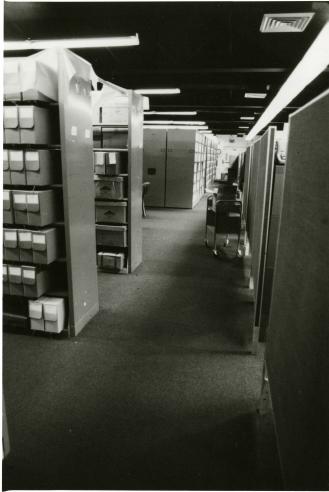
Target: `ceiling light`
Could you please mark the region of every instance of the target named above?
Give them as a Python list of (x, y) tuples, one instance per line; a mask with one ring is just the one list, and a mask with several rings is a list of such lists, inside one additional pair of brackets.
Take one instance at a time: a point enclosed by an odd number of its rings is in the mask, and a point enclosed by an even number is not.
[(278, 114), (311, 82), (322, 72), (326, 69), (329, 63), (329, 22), (327, 22), (301, 60), (276, 95), (247, 136), (247, 140), (251, 140), (254, 137), (267, 125), (272, 121), (274, 117)]
[(246, 92), (244, 96), (246, 98), (247, 98), (264, 99), (267, 95), (267, 93), (250, 93)]
[(210, 134), (213, 132), (210, 130), (200, 130), (200, 133), (206, 134)]
[(180, 89), (176, 88), (155, 88), (151, 89), (136, 89), (135, 92), (139, 94), (152, 95), (152, 94), (156, 95), (169, 94), (178, 94), (181, 92)]
[(176, 125), (145, 125), (145, 122), (143, 128), (146, 129), (176, 129), (193, 130), (191, 129), (198, 130), (207, 130), (208, 128), (208, 126), (207, 125), (201, 126), (192, 126)]
[(85, 38), (61, 39), (31, 40), (19, 41), (4, 41), (4, 51), (36, 50), (41, 50), (51, 48), (69, 48), (73, 49), (78, 48), (112, 47), (134, 46), (139, 44), (139, 39), (138, 34), (133, 36), (111, 37)]
[(249, 129), (249, 127), (247, 126), (238, 126), (239, 129)]
[(256, 118), (253, 116), (242, 116), (241, 115), (240, 120), (253, 120)]
[(144, 124), (164, 124), (169, 125), (167, 124), (190, 125), (205, 125), (205, 122), (203, 121), (188, 121), (160, 120), (148, 120), (144, 121)]
[(153, 114), (162, 115), (177, 115), (188, 116), (197, 115), (197, 112), (195, 111), (167, 111), (161, 112), (163, 111), (147, 111), (149, 112), (144, 112), (144, 115), (155, 115)]

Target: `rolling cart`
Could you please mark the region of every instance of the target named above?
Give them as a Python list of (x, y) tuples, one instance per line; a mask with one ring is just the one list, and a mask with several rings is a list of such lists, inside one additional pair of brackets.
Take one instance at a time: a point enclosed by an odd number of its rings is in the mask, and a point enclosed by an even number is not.
[(228, 255), (225, 254), (222, 248), (217, 247), (217, 234), (225, 235), (223, 247), (227, 248), (230, 244), (230, 235), (233, 234), (237, 236), (237, 245), (232, 259), (240, 256), (239, 251), (239, 246), (241, 230), (242, 202), (237, 199), (226, 199), (218, 198), (218, 195), (214, 194), (207, 198), (206, 224), (205, 227), (205, 245), (209, 248), (208, 233), (208, 228), (213, 227), (213, 252), (214, 256), (225, 255), (228, 259)]

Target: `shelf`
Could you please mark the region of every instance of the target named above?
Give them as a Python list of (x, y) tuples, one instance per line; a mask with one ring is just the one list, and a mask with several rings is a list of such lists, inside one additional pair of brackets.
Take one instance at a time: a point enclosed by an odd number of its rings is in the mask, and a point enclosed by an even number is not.
[(120, 202), (125, 201), (123, 202), (128, 202), (128, 199), (126, 198), (119, 199), (105, 198), (97, 198), (96, 196), (95, 201), (115, 202)]
[(106, 148), (94, 147), (93, 150), (94, 151), (114, 152), (128, 152), (128, 148)]

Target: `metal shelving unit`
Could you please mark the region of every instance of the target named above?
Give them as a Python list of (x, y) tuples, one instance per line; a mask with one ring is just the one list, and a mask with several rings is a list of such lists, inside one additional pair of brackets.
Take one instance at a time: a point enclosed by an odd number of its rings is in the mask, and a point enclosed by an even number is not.
[[(101, 183), (103, 178), (123, 178), (124, 197), (118, 198), (107, 197), (95, 198), (95, 205), (103, 202), (108, 204), (122, 202), (126, 204), (126, 220), (111, 222), (111, 216), (109, 211), (109, 219), (105, 222), (96, 222), (96, 232), (102, 226), (125, 226), (127, 230), (127, 244), (120, 246), (112, 244), (104, 245), (103, 241), (99, 242), (98, 235), (96, 235), (97, 253), (124, 254), (124, 261), (123, 268), (116, 269), (100, 265), (101, 270), (119, 273), (131, 273), (142, 263), (142, 170), (143, 148), (143, 97), (130, 90), (123, 89), (102, 80), (103, 86), (102, 90), (93, 92), (93, 105), (94, 155), (98, 152), (119, 153), (119, 159), (124, 162), (116, 176), (99, 175), (95, 176)], [(108, 146), (112, 136), (118, 142), (116, 134), (122, 134), (124, 138), (119, 145)], [(112, 231), (104, 230), (102, 234), (107, 234), (110, 244)]]
[[(65, 298), (66, 319), (64, 332), (69, 336), (76, 336), (99, 309), (95, 248), (94, 218), (91, 208), (94, 201), (93, 186), (93, 177), (91, 168), (92, 156), (91, 89), (92, 68), (89, 63), (68, 50), (46, 50), (16, 62), (14, 58), (7, 61), (11, 66), (11, 70), (5, 70), (5, 82), (4, 86), (5, 104), (23, 106), (35, 106), (56, 108), (58, 125), (57, 145), (4, 144), (5, 148), (21, 150), (54, 149), (60, 150), (61, 183), (33, 187), (27, 186), (5, 185), (5, 189), (30, 190), (53, 190), (57, 192), (56, 202), (62, 213), (46, 227), (55, 227), (61, 233), (62, 249), (66, 251), (45, 267), (51, 269), (56, 263), (57, 283), (49, 272), (50, 284), (43, 296)], [(28, 323), (28, 297), (4, 295), (4, 323), (10, 320), (12, 324)], [(17, 223), (8, 227), (26, 230), (44, 231), (45, 227), (35, 227)], [(33, 93), (33, 99), (24, 99), (24, 95)], [(30, 77), (23, 77), (28, 72)]]

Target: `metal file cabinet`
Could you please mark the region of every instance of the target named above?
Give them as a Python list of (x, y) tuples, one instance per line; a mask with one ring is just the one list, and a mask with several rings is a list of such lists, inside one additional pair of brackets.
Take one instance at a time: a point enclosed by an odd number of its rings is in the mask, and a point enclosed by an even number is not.
[(145, 129), (144, 132), (144, 157), (143, 161), (144, 175), (144, 181), (150, 182), (150, 187), (147, 194), (145, 196), (145, 203), (147, 206), (160, 207), (165, 207), (165, 201), (166, 175), (167, 132), (168, 131), (160, 129), (159, 130)]
[(179, 208), (192, 208), (193, 204), (193, 189), (194, 173), (195, 145), (197, 132), (192, 130), (168, 130), (167, 135), (167, 161), (166, 184), (166, 195), (165, 206)]

